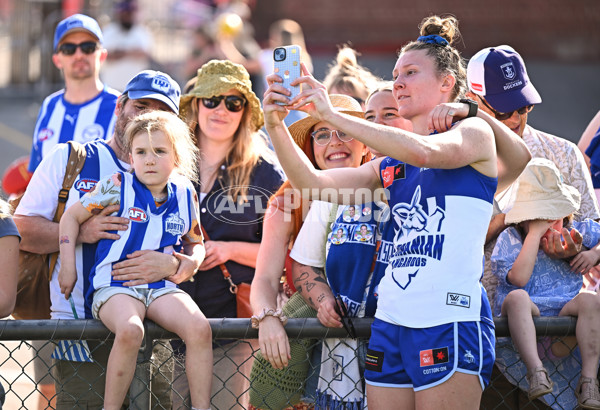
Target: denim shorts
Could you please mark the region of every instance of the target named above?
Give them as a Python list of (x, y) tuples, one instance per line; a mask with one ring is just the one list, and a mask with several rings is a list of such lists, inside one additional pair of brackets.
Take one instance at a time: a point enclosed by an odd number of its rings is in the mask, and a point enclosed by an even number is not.
[(93, 296), (92, 312), (94, 318), (99, 319), (99, 311), (102, 305), (108, 301), (113, 295), (122, 294), (128, 295), (142, 302), (147, 308), (154, 300), (161, 296), (168, 294), (182, 293), (187, 295), (186, 293), (178, 288), (168, 287), (156, 289), (129, 287), (114, 287), (106, 287), (96, 290)]

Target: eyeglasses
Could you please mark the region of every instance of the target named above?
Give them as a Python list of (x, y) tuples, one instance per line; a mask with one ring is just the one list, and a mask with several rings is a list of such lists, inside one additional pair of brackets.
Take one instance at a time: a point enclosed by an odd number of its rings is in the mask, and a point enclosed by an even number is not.
[[(351, 338), (356, 339), (356, 332), (351, 319), (349, 316), (348, 311), (346, 305), (339, 294), (335, 298), (336, 301), (335, 308), (336, 313), (341, 317), (341, 321), (344, 328), (348, 334)], [(346, 319), (348, 323), (346, 325)]]
[(225, 106), (229, 111), (234, 112), (240, 112), (244, 107), (246, 103), (245, 99), (238, 96), (233, 95), (225, 96), (222, 95), (209, 98), (203, 98), (201, 99), (204, 106), (209, 109), (214, 109), (219, 106), (222, 100), (225, 100)]
[(88, 55), (93, 53), (97, 50), (98, 46), (97, 42), (88, 41), (77, 44), (73, 43), (64, 43), (59, 46), (58, 51), (66, 55), (74, 55), (78, 47), (81, 49), (82, 53)]
[(350, 142), (353, 138), (348, 136), (344, 133), (338, 130), (320, 129), (311, 133), (311, 135), (317, 144), (323, 146), (329, 144), (333, 136), (333, 133), (335, 133), (340, 141), (345, 142)]
[(479, 98), (484, 105), (492, 112), (497, 120), (502, 121), (509, 119), (513, 115), (515, 111), (520, 115), (523, 115), (530, 112), (533, 108), (533, 105), (528, 105), (516, 110), (506, 113), (502, 113), (495, 110), (490, 106), (489, 105), (483, 98), (479, 97)]

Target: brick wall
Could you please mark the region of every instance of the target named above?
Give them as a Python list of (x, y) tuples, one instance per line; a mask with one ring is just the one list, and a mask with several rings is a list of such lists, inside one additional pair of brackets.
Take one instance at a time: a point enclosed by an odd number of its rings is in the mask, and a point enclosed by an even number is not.
[(459, 19), (464, 41), (457, 47), (467, 57), (484, 47), (503, 44), (509, 44), (519, 51), (524, 57), (573, 63), (600, 61), (600, 0), (506, 0), (502, 1), (474, 0), (415, 0), (411, 1), (389, 0), (258, 0), (255, 5), (253, 19), (257, 39), (264, 42), (267, 38), (269, 24), (280, 18), (293, 18), (302, 25), (309, 51), (315, 54), (335, 52), (336, 45), (350, 40), (358, 50), (364, 53), (394, 52), (403, 44), (419, 35), (417, 27), (422, 18), (431, 14), (451, 13)]

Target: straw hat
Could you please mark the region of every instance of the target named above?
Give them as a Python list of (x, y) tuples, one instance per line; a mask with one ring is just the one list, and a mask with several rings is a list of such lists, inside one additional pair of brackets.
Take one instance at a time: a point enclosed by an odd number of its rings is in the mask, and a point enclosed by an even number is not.
[[(288, 127), (290, 133), (295, 142), (302, 148), (304, 148), (306, 140), (311, 137), (310, 133), (315, 124), (321, 121), (311, 116), (308, 116), (295, 122)], [(344, 113), (355, 116), (360, 118), (364, 118), (364, 113), (359, 103), (353, 98), (346, 95), (336, 94), (332, 94), (329, 96), (332, 105), (335, 110)]]
[(506, 214), (505, 220), (506, 224), (515, 224), (523, 221), (539, 219), (548, 220), (556, 220), (561, 219), (577, 211), (580, 205), (580, 194), (575, 188), (564, 183), (562, 176), (553, 162), (544, 158), (533, 158), (519, 177), (514, 205)]
[(221, 95), (229, 90), (234, 89), (242, 93), (247, 101), (246, 107), (250, 109), (251, 113), (251, 119), (254, 131), (258, 131), (264, 124), (264, 118), (259, 100), (252, 90), (252, 84), (248, 72), (242, 65), (236, 64), (226, 60), (211, 60), (198, 69), (194, 87), (189, 93), (181, 96), (180, 108), (182, 116), (190, 120), (197, 121), (197, 119), (189, 118), (192, 111), (190, 106), (194, 100), (200, 98), (209, 98)]

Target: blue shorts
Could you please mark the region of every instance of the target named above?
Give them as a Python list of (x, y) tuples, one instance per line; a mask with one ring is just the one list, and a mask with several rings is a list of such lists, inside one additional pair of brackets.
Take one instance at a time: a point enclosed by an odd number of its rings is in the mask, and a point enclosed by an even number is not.
[(365, 365), (365, 378), (367, 383), (374, 386), (405, 388), (411, 388), (417, 391), (433, 387), (447, 381), (456, 371), (479, 376), (482, 389), (489, 384), (495, 358), (495, 335), (493, 325), (486, 322), (455, 322), (427, 328), (412, 328), (399, 326), (375, 319), (372, 327)]

